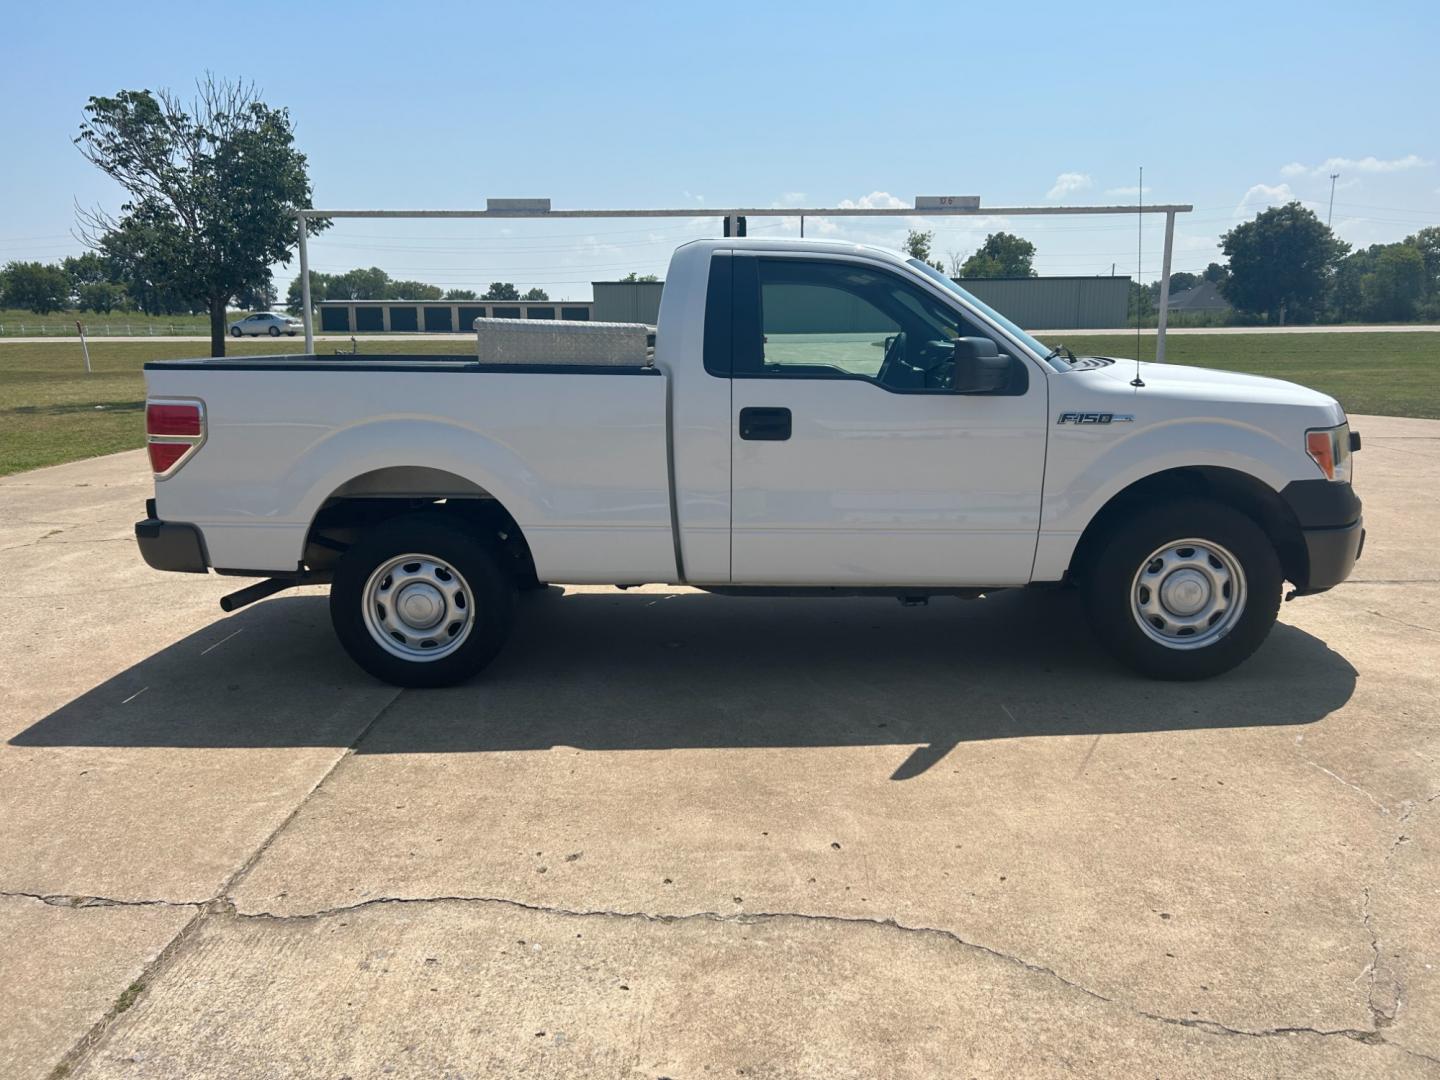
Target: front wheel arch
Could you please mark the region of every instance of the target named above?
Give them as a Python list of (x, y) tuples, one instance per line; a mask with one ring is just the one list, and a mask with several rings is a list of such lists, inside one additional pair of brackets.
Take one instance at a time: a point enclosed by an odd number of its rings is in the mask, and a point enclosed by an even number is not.
[(1241, 471), (1217, 466), (1193, 466), (1166, 470), (1141, 478), (1111, 497), (1089, 522), (1074, 550), (1066, 576), (1072, 582), (1079, 580), (1095, 557), (1098, 546), (1137, 513), (1159, 504), (1180, 499), (1205, 499), (1231, 508), (1252, 519), (1264, 532), (1275, 549), (1285, 578), (1299, 585), (1309, 580), (1308, 553), (1298, 519), (1279, 493), (1259, 479)]

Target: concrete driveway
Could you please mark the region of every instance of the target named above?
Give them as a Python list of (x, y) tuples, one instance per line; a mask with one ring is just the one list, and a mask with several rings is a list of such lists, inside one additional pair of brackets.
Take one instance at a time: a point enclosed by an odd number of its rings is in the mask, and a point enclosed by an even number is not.
[(553, 1077), (1440, 1076), (1440, 424), (1362, 416), (1358, 478), (1371, 536), (1355, 580), (1328, 595), (1292, 602), (1262, 653), (1230, 676), (1195, 686), (1139, 681), (1097, 652), (1070, 596), (1020, 593), (905, 610), (892, 601), (723, 599), (682, 590), (558, 589), (525, 601), (515, 639), (485, 679), (461, 689), (401, 692), (361, 675), (331, 638), (322, 590), (292, 592), (224, 618), (215, 601), (242, 581), (155, 574), (140, 562), (129, 533), (150, 484), (139, 452), (0, 479), (0, 1074), (6, 1077), (537, 1076)]

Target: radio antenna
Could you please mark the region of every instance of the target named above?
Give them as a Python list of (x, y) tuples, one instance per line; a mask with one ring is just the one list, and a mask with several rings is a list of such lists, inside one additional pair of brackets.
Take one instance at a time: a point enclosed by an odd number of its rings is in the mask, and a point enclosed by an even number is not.
[(1143, 308), (1141, 298), (1147, 294), (1143, 282), (1143, 164), (1139, 169), (1139, 181), (1137, 191), (1137, 262), (1135, 304), (1137, 340), (1135, 354), (1135, 378), (1130, 382), (1131, 387), (1140, 388), (1145, 386), (1141, 376), (1140, 362), (1141, 340), (1141, 319)]

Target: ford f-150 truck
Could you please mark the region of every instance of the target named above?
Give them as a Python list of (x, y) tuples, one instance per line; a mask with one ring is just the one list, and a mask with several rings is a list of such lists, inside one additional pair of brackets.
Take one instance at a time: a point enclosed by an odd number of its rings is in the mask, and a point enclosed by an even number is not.
[(1195, 679), (1231, 669), (1259, 648), (1276, 618), (1285, 579), (1300, 596), (1327, 590), (1348, 576), (1364, 544), (1361, 507), (1349, 481), (1357, 438), (1334, 399), (1288, 382), (1211, 370), (1072, 355), (1037, 340), (923, 262), (878, 248), (825, 242), (731, 239), (690, 242), (672, 256), (652, 343), (630, 358), (498, 361), (492, 356), (283, 356), (147, 363), (147, 433), (156, 493), (136, 531), (143, 556), (156, 569), (265, 577), (225, 599), (227, 610), (293, 584), (329, 581), (332, 623), (347, 652), (368, 672), (402, 686), (450, 685), (481, 670), (505, 643), (518, 591), (545, 583), (669, 583), (751, 595), (889, 594), (907, 600), (1046, 584), (1078, 586), (1099, 640), (1137, 671), (1160, 678)]

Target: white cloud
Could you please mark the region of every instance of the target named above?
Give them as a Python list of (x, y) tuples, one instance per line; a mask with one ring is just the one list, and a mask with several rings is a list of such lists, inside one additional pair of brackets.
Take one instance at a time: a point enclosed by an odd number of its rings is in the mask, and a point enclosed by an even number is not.
[(1055, 183), (1046, 195), (1048, 199), (1060, 199), (1077, 192), (1093, 186), (1093, 181), (1088, 174), (1073, 172), (1066, 172), (1058, 175)]
[(1143, 194), (1149, 194), (1152, 189), (1147, 185), (1142, 188), (1136, 185), (1130, 185), (1106, 189), (1105, 194), (1111, 196), (1137, 196)]
[(792, 191), (783, 193), (780, 201), (782, 206), (791, 207), (795, 207), (800, 206), (807, 201), (807, 196), (805, 192)]
[(1246, 216), (1251, 212), (1271, 206), (1282, 205), (1295, 200), (1296, 196), (1288, 184), (1283, 183), (1278, 185), (1256, 184), (1247, 190), (1235, 208), (1234, 215), (1238, 217)]
[(1413, 153), (1394, 159), (1380, 159), (1372, 156), (1356, 159), (1333, 157), (1313, 166), (1307, 166), (1299, 162), (1292, 162), (1280, 168), (1281, 175), (1289, 177), (1308, 175), (1319, 177), (1334, 173), (1358, 172), (1363, 173), (1389, 173), (1430, 166), (1435, 164)]
[(850, 209), (898, 209), (907, 207), (906, 203), (887, 192), (879, 191), (874, 191), (858, 200), (842, 199), (839, 204), (839, 208)]

